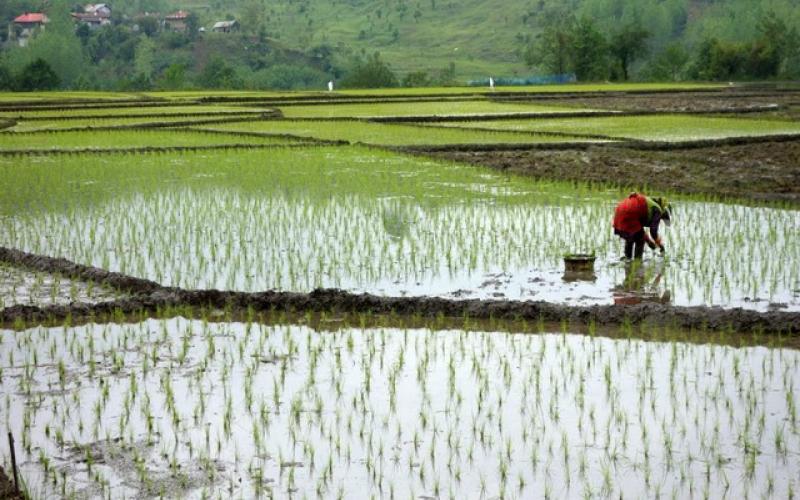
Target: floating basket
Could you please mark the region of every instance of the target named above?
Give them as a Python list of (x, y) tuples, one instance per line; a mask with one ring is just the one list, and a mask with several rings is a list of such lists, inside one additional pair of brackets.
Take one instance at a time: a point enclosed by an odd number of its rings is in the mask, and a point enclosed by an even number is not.
[(594, 254), (568, 254), (564, 256), (565, 268), (565, 272), (594, 272), (594, 264), (596, 257)]

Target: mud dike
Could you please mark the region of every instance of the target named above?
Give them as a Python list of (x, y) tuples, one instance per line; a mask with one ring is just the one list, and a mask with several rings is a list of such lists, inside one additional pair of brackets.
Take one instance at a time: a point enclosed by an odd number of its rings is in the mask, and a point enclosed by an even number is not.
[(96, 303), (73, 302), (67, 305), (14, 305), (0, 310), (0, 323), (6, 325), (56, 322), (65, 320), (84, 321), (132, 315), (141, 316), (172, 308), (188, 307), (260, 313), (281, 311), (291, 313), (319, 312), (364, 313), (435, 318), (444, 317), (481, 320), (485, 319), (566, 322), (576, 325), (605, 325), (610, 327), (632, 325), (676, 328), (680, 329), (781, 334), (800, 334), (800, 313), (781, 311), (761, 312), (739, 308), (701, 307), (686, 307), (652, 303), (625, 305), (574, 306), (541, 301), (454, 299), (434, 297), (386, 297), (366, 293), (358, 294), (336, 289), (317, 289), (308, 293), (268, 291), (254, 293), (216, 290), (192, 290), (163, 286), (155, 282), (80, 264), (64, 259), (32, 254), (0, 246), (0, 261), (39, 272), (57, 273), (74, 279), (94, 282), (130, 294), (126, 298)]

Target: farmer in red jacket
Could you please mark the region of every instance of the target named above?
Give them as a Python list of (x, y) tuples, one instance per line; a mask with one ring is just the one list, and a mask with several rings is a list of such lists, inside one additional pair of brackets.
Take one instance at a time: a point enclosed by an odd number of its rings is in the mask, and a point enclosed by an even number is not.
[[(638, 259), (642, 257), (645, 242), (652, 249), (658, 248), (663, 256), (665, 251), (662, 239), (658, 235), (659, 222), (664, 221), (668, 227), (671, 221), (671, 205), (663, 198), (652, 198), (640, 193), (632, 193), (617, 205), (613, 221), (614, 233), (618, 235), (625, 240), (625, 257), (629, 259), (633, 257)], [(645, 232), (645, 228), (649, 228), (649, 235)]]

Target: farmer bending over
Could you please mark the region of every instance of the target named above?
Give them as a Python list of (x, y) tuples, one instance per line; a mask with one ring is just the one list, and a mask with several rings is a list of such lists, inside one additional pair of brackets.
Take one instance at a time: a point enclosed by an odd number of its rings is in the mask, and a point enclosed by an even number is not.
[[(671, 206), (663, 197), (652, 198), (639, 193), (632, 193), (617, 205), (613, 221), (614, 233), (618, 235), (625, 240), (625, 257), (629, 259), (633, 257), (641, 259), (646, 242), (651, 249), (659, 248), (663, 256), (665, 249), (662, 240), (658, 234), (659, 223), (663, 220), (668, 227), (671, 221)], [(645, 231), (645, 227), (649, 228), (649, 236)]]

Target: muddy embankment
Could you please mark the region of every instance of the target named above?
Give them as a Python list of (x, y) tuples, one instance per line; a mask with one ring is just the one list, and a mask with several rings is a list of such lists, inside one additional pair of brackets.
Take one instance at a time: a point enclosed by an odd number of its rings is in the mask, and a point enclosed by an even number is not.
[(663, 191), (765, 201), (782, 201), (800, 205), (800, 136), (791, 137), (750, 139), (739, 141), (730, 140), (684, 145), (675, 144), (659, 149), (653, 144), (638, 146), (634, 143), (622, 144), (564, 145), (527, 150), (498, 149), (494, 150), (468, 151), (414, 150), (416, 154), (490, 167), (499, 170), (538, 178), (610, 184), (633, 189), (645, 189), (649, 192)]
[(792, 108), (800, 99), (800, 91), (793, 89), (762, 89), (733, 87), (722, 89), (710, 89), (703, 91), (609, 92), (538, 95), (534, 97), (522, 95), (504, 95), (492, 96), (493, 100), (504, 102), (539, 102), (554, 105), (576, 106), (582, 108), (627, 111), (661, 112), (665, 113), (680, 112), (720, 113), (743, 112), (774, 112), (779, 110), (769, 109), (776, 106), (785, 113), (790, 113)]
[(308, 293), (268, 291), (253, 293), (212, 290), (188, 290), (162, 286), (154, 282), (77, 264), (68, 260), (37, 255), (0, 247), (0, 260), (19, 266), (43, 272), (59, 273), (72, 278), (101, 283), (133, 294), (128, 298), (95, 304), (76, 303), (43, 307), (16, 305), (0, 310), (0, 323), (8, 325), (20, 320), (29, 323), (57, 321), (70, 318), (75, 320), (134, 314), (174, 307), (186, 306), (257, 312), (284, 311), (293, 313), (329, 311), (336, 312), (386, 314), (484, 319), (502, 319), (606, 325), (644, 324), (689, 329), (701, 329), (745, 332), (800, 333), (800, 313), (776, 311), (763, 313), (749, 310), (700, 307), (685, 307), (657, 304), (574, 306), (537, 301), (484, 300), (473, 299), (465, 300), (432, 297), (385, 297), (368, 294), (357, 294), (335, 289), (318, 289)]

